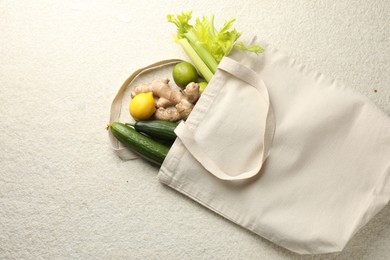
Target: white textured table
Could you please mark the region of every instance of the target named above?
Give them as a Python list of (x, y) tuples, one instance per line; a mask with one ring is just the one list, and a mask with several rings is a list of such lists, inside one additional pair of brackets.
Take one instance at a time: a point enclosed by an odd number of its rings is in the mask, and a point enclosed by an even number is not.
[[(366, 95), (390, 116), (390, 1), (377, 1), (277, 1), (193, 1), (123, 1), (14, 1), (0, 0), (0, 259), (268, 259), (301, 258), (233, 224), (156, 181), (157, 169), (139, 161), (123, 162), (110, 149), (105, 126), (108, 120), (111, 102), (117, 90), (128, 76), (138, 68), (166, 58), (186, 58), (180, 48), (172, 42), (173, 26), (166, 22), (165, 15), (192, 10), (195, 16), (215, 14), (219, 24), (233, 16), (237, 18), (236, 27), (247, 36), (254, 34), (314, 69), (344, 82), (348, 86)], [(388, 259), (390, 252), (390, 206), (387, 206), (351, 240), (343, 252), (335, 254), (301, 257), (313, 259)]]

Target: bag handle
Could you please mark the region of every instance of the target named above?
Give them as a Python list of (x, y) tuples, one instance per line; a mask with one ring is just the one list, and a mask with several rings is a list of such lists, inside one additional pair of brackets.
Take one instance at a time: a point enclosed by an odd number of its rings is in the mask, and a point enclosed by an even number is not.
[(260, 131), (263, 135), (263, 141), (261, 149), (258, 150), (262, 152), (257, 155), (258, 162), (256, 167), (248, 171), (239, 174), (235, 176), (232, 176), (223, 171), (212, 159), (210, 159), (198, 144), (192, 130), (187, 126), (185, 122), (182, 122), (176, 127), (175, 132), (184, 145), (193, 156), (212, 174), (218, 178), (224, 180), (242, 180), (251, 178), (259, 173), (264, 161), (268, 157), (274, 134), (275, 126), (275, 122), (273, 110), (269, 100), (268, 91), (264, 83), (259, 74), (254, 71), (250, 68), (226, 56), (220, 63), (218, 69), (222, 70), (246, 82), (257, 89), (266, 103), (268, 110), (265, 114), (267, 115), (266, 118), (265, 128)]
[(258, 73), (257, 73), (252, 69), (242, 64), (231, 58), (227, 57), (223, 58), (225, 59), (222, 59), (218, 67), (220, 69), (246, 82), (257, 89), (268, 105), (269, 105), (269, 96), (268, 91), (265, 85), (265, 84)]

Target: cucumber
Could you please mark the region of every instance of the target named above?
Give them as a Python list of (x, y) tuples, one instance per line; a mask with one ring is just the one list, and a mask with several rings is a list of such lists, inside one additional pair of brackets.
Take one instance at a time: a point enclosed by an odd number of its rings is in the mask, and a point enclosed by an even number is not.
[(141, 157), (157, 165), (161, 166), (165, 158), (169, 151), (169, 148), (136, 131), (136, 130), (122, 123), (118, 122), (114, 122), (109, 125), (109, 127), (112, 133), (121, 143), (137, 154)]
[(156, 138), (160, 140), (173, 141), (176, 139), (176, 135), (173, 130), (177, 127), (178, 123), (171, 122), (160, 120), (147, 120), (145, 121), (138, 121), (133, 125), (135, 129), (139, 132), (145, 133), (146, 134), (153, 138)]

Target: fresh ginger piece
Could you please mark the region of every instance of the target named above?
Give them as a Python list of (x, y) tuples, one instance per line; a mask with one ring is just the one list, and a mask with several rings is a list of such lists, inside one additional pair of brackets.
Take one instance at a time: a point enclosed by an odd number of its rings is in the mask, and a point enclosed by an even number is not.
[(142, 84), (136, 87), (132, 93), (132, 97), (140, 93), (148, 92), (152, 92), (154, 96), (161, 97), (162, 97), (171, 101), (171, 103), (175, 105), (175, 104), (179, 103), (182, 98), (183, 98), (183, 94), (181, 92), (173, 90), (168, 84), (169, 80), (167, 79), (164, 79), (160, 80), (156, 80), (149, 84)]
[(191, 112), (194, 106), (195, 105), (191, 103), (187, 101), (189, 100), (183, 99), (182, 101), (175, 106), (181, 118), (181, 119), (186, 120)]
[(198, 99), (199, 99), (200, 95), (199, 84), (194, 82), (190, 82), (185, 88), (184, 91), (184, 95), (185, 97), (190, 103), (195, 104)]
[(154, 115), (156, 119), (161, 120), (173, 122), (176, 122), (182, 119), (182, 118), (176, 107), (171, 107), (165, 108), (161, 107), (156, 110), (155, 115)]
[(174, 104), (168, 99), (161, 97), (157, 100), (156, 104), (157, 108), (161, 107), (165, 108), (176, 105)]

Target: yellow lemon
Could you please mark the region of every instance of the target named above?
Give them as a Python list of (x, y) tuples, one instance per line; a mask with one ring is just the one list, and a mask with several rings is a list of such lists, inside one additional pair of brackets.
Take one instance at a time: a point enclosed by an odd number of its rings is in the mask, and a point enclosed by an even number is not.
[(154, 114), (155, 110), (155, 101), (152, 92), (148, 92), (146, 93), (142, 93), (138, 94), (131, 100), (129, 108), (130, 113), (132, 117), (136, 120), (146, 120), (148, 119)]

